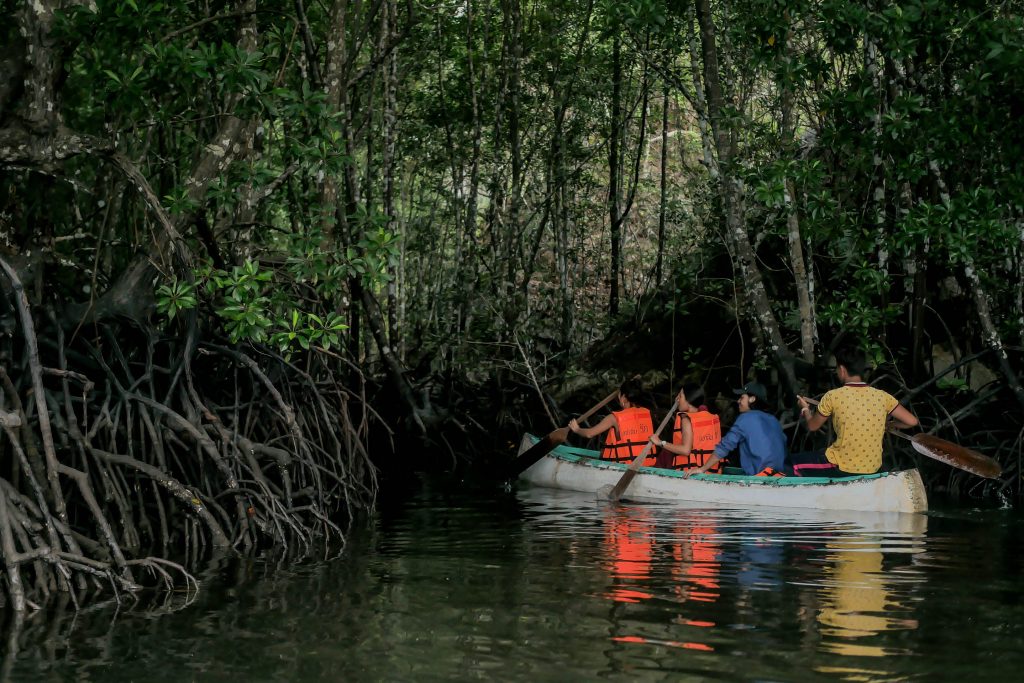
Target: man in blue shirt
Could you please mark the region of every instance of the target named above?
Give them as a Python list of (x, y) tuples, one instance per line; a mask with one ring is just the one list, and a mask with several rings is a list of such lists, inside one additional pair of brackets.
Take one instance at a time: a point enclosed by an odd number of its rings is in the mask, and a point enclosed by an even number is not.
[(737, 395), (740, 414), (729, 431), (715, 448), (714, 455), (701, 467), (684, 472), (684, 476), (705, 473), (735, 449), (739, 449), (741, 467), (746, 475), (774, 475), (783, 472), (786, 451), (786, 439), (779, 421), (767, 412), (767, 394), (765, 386), (756, 382), (749, 382), (743, 388), (733, 390)]

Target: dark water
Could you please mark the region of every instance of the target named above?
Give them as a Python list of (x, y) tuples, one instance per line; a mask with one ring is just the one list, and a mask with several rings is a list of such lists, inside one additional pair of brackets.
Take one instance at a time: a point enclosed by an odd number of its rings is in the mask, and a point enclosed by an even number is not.
[(159, 602), (115, 610), (109, 607), (29, 620), (15, 638), (3, 633), (3, 674), (12, 681), (573, 681), (1019, 680), (1024, 664), (1024, 614), (1021, 567), (1024, 521), (1013, 511), (955, 509), (923, 515), (874, 516), (761, 509), (708, 509), (666, 504), (609, 506), (584, 495), (545, 490), (453, 492), (424, 487), (410, 502), (383, 510), (370, 528), (353, 535), (345, 557), (282, 568), (258, 561), (233, 565), (205, 582), (199, 595), (174, 594)]

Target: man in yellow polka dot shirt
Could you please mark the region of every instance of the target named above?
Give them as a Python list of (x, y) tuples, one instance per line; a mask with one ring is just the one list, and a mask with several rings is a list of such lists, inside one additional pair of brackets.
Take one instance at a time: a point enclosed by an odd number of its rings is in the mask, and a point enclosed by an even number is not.
[(918, 419), (888, 393), (869, 386), (861, 379), (867, 367), (866, 356), (860, 347), (844, 346), (836, 351), (836, 375), (843, 386), (827, 392), (814, 411), (804, 397), (797, 397), (809, 431), (816, 431), (831, 418), (836, 435), (836, 441), (824, 451), (791, 455), (794, 474), (802, 476), (842, 476), (846, 474), (865, 474), (877, 472), (882, 465), (882, 442), (887, 420), (891, 419), (893, 427), (908, 428), (918, 425)]

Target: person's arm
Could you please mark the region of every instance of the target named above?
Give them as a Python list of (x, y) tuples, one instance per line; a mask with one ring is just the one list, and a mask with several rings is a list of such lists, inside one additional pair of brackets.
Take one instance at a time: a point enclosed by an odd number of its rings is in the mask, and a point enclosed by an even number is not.
[(693, 435), (692, 428), (689, 418), (684, 415), (680, 422), (681, 443), (677, 444), (666, 441), (654, 433), (651, 435), (650, 440), (653, 444), (671, 453), (678, 455), (685, 455), (689, 454), (692, 448)]
[(895, 427), (901, 429), (913, 428), (919, 424), (918, 419), (906, 408), (902, 404), (899, 404), (888, 414), (891, 419), (890, 424)]
[(663, 440), (657, 434), (652, 434), (649, 439), (652, 444), (668, 452), (679, 455), (685, 455), (689, 452), (690, 448), (684, 448), (683, 444), (676, 444)]
[(723, 459), (740, 444), (745, 437), (741, 424), (742, 420), (738, 418), (736, 422), (728, 432), (715, 447), (714, 452), (702, 466), (684, 471), (684, 477), (694, 474), (701, 474), (705, 473)]
[(714, 452), (701, 467), (690, 470), (684, 471), (684, 476), (688, 476), (691, 474), (701, 474), (705, 473), (724, 459), (744, 441), (747, 437), (743, 428), (744, 416), (741, 414), (731, 428), (715, 447)]
[(608, 414), (598, 424), (593, 427), (589, 428), (580, 427), (576, 419), (570, 420), (569, 427), (571, 431), (586, 438), (590, 438), (603, 433), (609, 429), (617, 425), (617, 420), (613, 414)]
[(717, 465), (722, 458), (720, 458), (717, 453), (710, 456), (703, 466), (694, 469), (684, 470), (683, 475), (685, 478), (693, 474), (703, 474)]
[(828, 416), (822, 415), (816, 408), (812, 408), (805, 397), (798, 395), (798, 401), (801, 406), (800, 414), (805, 420), (807, 429), (812, 432), (816, 431), (828, 421)]
[(714, 448), (714, 456), (718, 460), (724, 459), (734, 450), (738, 447), (745, 437), (742, 425), (742, 414), (735, 422), (732, 427)]

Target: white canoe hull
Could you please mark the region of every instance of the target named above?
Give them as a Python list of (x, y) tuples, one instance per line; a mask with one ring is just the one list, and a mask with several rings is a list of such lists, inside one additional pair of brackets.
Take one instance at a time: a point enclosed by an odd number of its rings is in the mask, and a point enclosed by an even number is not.
[[(674, 500), (707, 503), (723, 506), (761, 506), (811, 509), (917, 513), (927, 511), (927, 496), (919, 473), (916, 469), (834, 479), (799, 477), (778, 478), (707, 474), (684, 477), (680, 471), (642, 467), (624, 493), (623, 498), (634, 500)], [(595, 493), (618, 482), (626, 468), (626, 464), (603, 461), (595, 458), (596, 452), (563, 446), (556, 448), (521, 474), (520, 479), (542, 487)], [(526, 435), (520, 452), (534, 443), (536, 438)]]

